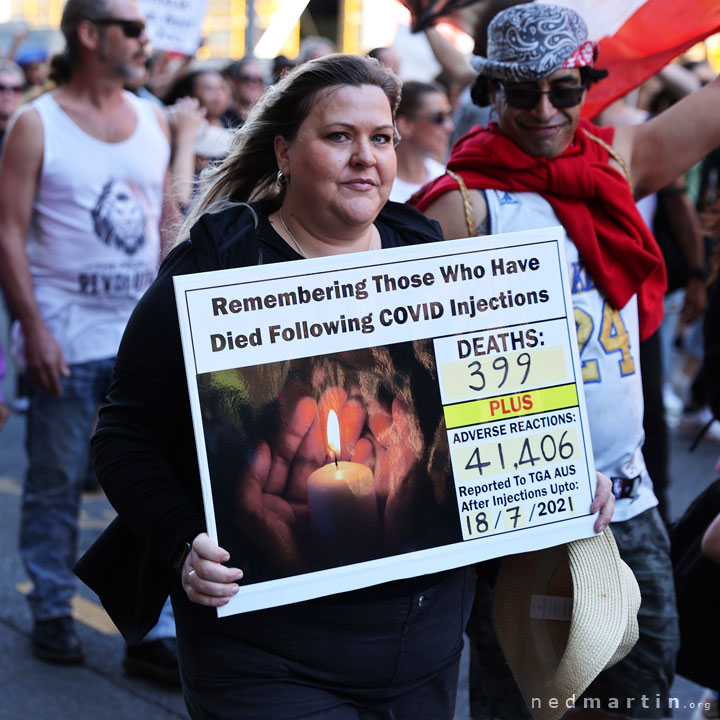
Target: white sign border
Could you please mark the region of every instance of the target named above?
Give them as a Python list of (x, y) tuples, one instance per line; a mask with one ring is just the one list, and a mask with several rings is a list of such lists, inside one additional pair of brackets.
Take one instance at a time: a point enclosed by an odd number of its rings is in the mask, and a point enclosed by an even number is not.
[[(535, 527), (525, 528), (484, 538), (482, 543), (471, 540), (335, 568), (243, 586), (218, 613), (219, 617), (308, 600), (327, 595), (355, 590), (386, 582), (455, 568), (489, 559), (558, 545), (594, 535), (593, 526), (595, 515), (582, 515)], [(216, 543), (218, 539), (211, 482), (203, 429), (190, 319), (186, 294), (194, 290), (281, 278), (295, 278), (331, 270), (348, 270), (348, 260), (358, 259), (353, 268), (388, 264), (402, 259), (447, 258), (467, 252), (495, 250), (548, 241), (556, 241), (561, 272), (563, 300), (569, 324), (572, 320), (572, 302), (568, 282), (564, 229), (558, 226), (541, 229), (471, 238), (371, 251), (358, 256), (339, 255), (296, 261), (227, 269), (174, 277), (174, 282), (181, 335), (208, 533)], [(576, 334), (568, 332), (572, 348), (573, 372), (578, 393), (580, 428), (585, 444), (593, 497), (596, 490), (593, 481), (595, 473)], [(497, 552), (497, 543), (503, 543), (502, 553)], [(252, 279), (244, 278), (250, 271)]]

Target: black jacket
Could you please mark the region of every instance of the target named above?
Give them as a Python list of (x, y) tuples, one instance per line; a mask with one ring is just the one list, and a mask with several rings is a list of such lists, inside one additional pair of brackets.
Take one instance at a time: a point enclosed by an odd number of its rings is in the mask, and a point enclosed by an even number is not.
[[(301, 259), (269, 226), (263, 207), (234, 206), (220, 212), (203, 216), (191, 231), (191, 237), (172, 250), (162, 264), (157, 279), (141, 299), (131, 317), (118, 352), (113, 382), (92, 443), (94, 466), (103, 488), (119, 516), (76, 565), (77, 575), (95, 591), (125, 639), (136, 643), (154, 624), (167, 594), (178, 579), (170, 568), (184, 545), (205, 529), (198, 467), (173, 284), (173, 276), (222, 269)], [(408, 206), (388, 202), (376, 221), (384, 248), (442, 240), (438, 225)]]

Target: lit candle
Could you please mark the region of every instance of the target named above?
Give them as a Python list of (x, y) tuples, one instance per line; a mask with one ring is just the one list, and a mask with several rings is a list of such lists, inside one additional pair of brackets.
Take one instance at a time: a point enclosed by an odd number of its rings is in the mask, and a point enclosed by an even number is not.
[(334, 410), (330, 410), (327, 423), (327, 442), (329, 454), (334, 457), (334, 461), (314, 471), (307, 480), (307, 493), (310, 514), (313, 526), (317, 551), (325, 559), (335, 564), (349, 564), (377, 557), (380, 538), (380, 525), (372, 470), (366, 466), (355, 462), (338, 461), (341, 451), (340, 433), (337, 415)]

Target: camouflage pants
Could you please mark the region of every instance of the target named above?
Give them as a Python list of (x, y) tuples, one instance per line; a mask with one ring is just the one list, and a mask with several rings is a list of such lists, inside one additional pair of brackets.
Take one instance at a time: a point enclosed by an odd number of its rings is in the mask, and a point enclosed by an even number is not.
[[(668, 698), (674, 675), (674, 666), (679, 644), (679, 636), (673, 577), (667, 532), (657, 509), (653, 508), (627, 521), (614, 523), (611, 527), (622, 557), (633, 570), (641, 591), (642, 601), (638, 616), (640, 639), (629, 655), (619, 663), (600, 674), (576, 703), (576, 707), (601, 708), (607, 712), (630, 718), (662, 718), (670, 715)], [(519, 691), (496, 639), (492, 622), (493, 588), (486, 574), (480, 571), (474, 605), (467, 631), (470, 641), (470, 704), (472, 720), (528, 720), (532, 717)]]

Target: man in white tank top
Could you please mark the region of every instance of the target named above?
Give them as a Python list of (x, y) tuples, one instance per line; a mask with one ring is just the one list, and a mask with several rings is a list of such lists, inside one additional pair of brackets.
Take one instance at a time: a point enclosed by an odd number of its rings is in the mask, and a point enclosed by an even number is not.
[(32, 382), (27, 420), (28, 470), (23, 494), (20, 551), (33, 586), (29, 599), (34, 618), (33, 650), (40, 659), (58, 663), (81, 662), (84, 656), (70, 617), (81, 491), (88, 471), (89, 442), (98, 408), (109, 388), (113, 363), (124, 327), (136, 302), (154, 278), (161, 256), (160, 231), (169, 156), (169, 131), (161, 110), (123, 90), (125, 82), (144, 73), (147, 38), (143, 16), (134, 0), (68, 0), (60, 23), (68, 46), (52, 65), (60, 88), (37, 99), (18, 116), (7, 134), (0, 172), (0, 282), (17, 320), (13, 332), (13, 354)]
[[(569, 8), (533, 3), (516, 5), (497, 14), (488, 27), (487, 57), (473, 59), (479, 74), (472, 92), (477, 103), (492, 105), (498, 123), (474, 129), (454, 146), (447, 168), (451, 173), (431, 183), (415, 204), (430, 217), (438, 220), (447, 239), (562, 224), (568, 235), (568, 264), (596, 468), (612, 478), (616, 500), (613, 528), (621, 554), (636, 574), (644, 598), (639, 613), (640, 641), (622, 662), (600, 675), (565, 717), (665, 717), (679, 638), (668, 541), (642, 455), (642, 397), (639, 367), (639, 338), (647, 336), (660, 324), (665, 275), (657, 246), (635, 209), (634, 201), (665, 186), (720, 143), (716, 109), (720, 100), (720, 79), (684, 99), (667, 112), (643, 124), (614, 129), (598, 128), (580, 117), (588, 86), (605, 75), (593, 68), (596, 50), (579, 15)], [(481, 579), (471, 626), (471, 702), (474, 720), (531, 718), (500, 655), (489, 618), (492, 590)], [(471, 202), (475, 224), (468, 229), (462, 193)], [(459, 190), (458, 175), (468, 189)]]

